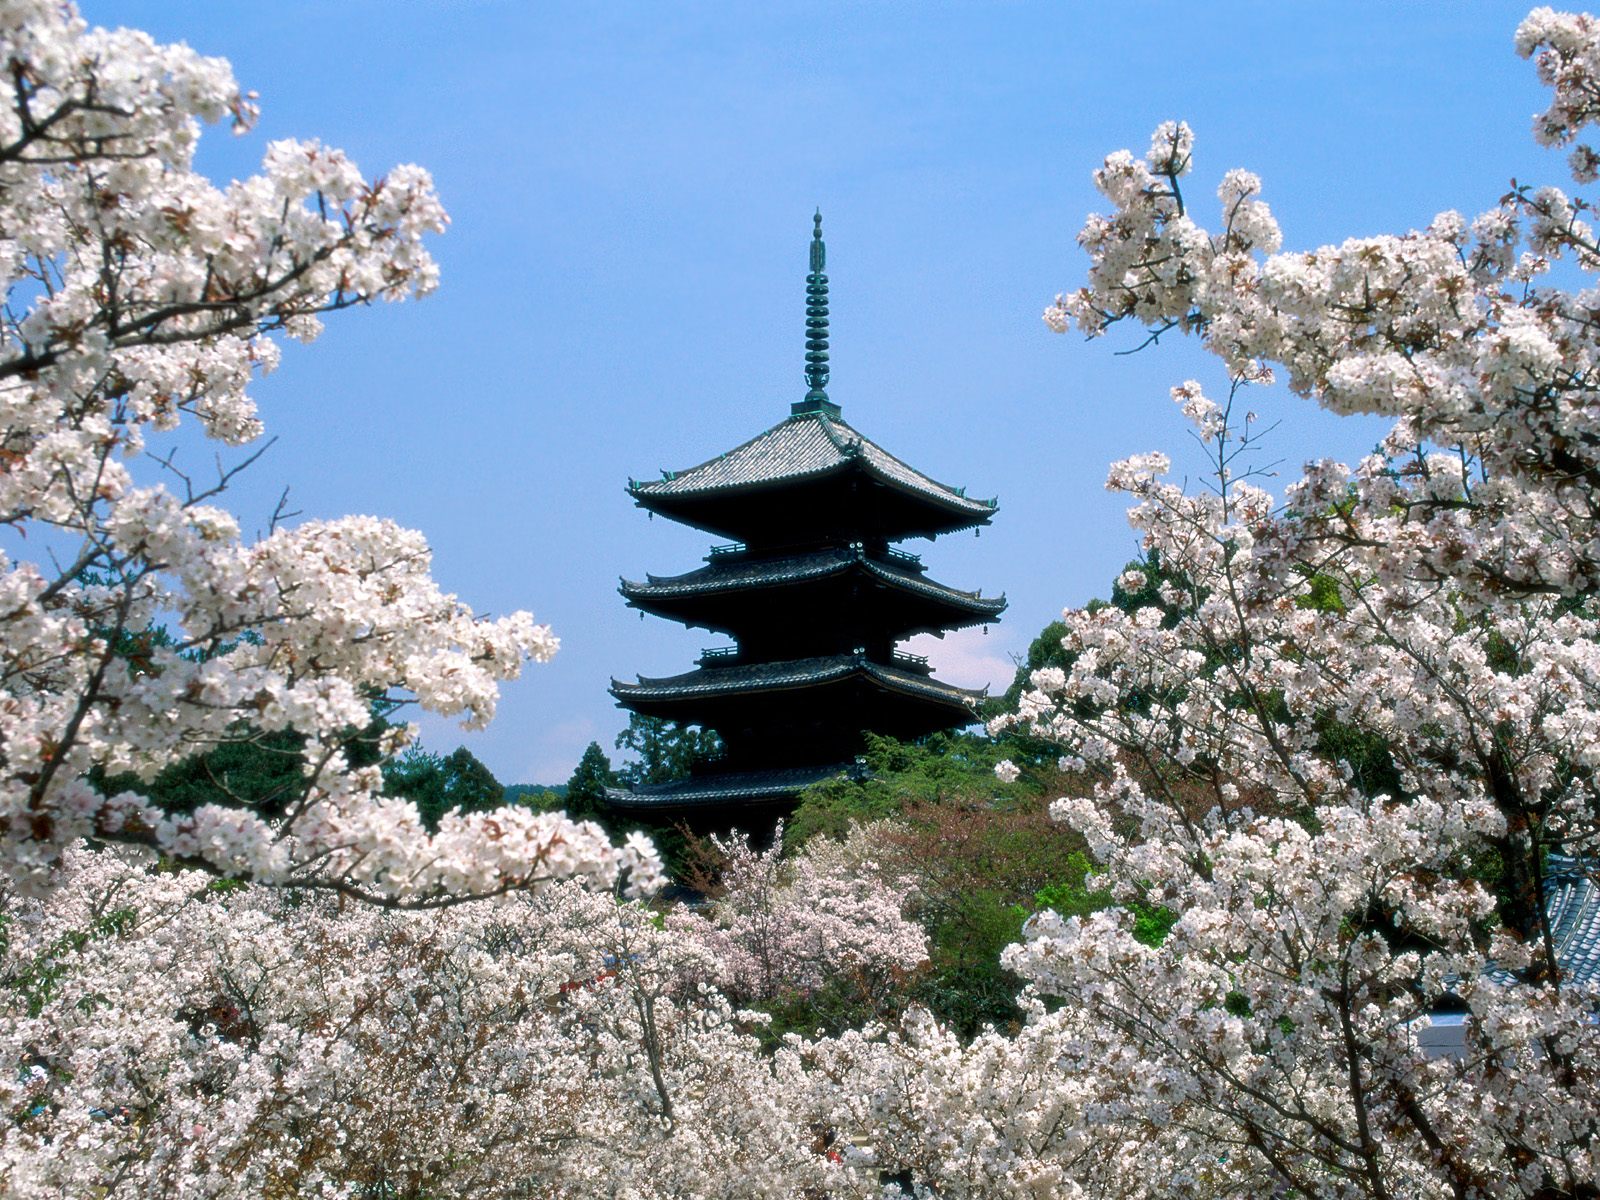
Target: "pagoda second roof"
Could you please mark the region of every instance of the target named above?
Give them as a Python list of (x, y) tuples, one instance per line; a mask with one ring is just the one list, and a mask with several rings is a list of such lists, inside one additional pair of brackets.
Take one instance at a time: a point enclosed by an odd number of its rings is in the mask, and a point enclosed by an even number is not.
[(968, 498), (963, 490), (935, 481), (870, 441), (843, 421), (824, 411), (797, 414), (724, 454), (685, 471), (664, 472), (661, 481), (630, 482), (629, 492), (647, 508), (651, 500), (688, 499), (795, 483), (857, 467), (894, 488), (917, 495), (970, 518), (969, 523), (982, 523), (997, 508), (997, 501)]
[(639, 677), (637, 684), (613, 680), (610, 691), (620, 700), (663, 700), (691, 697), (730, 696), (782, 690), (834, 682), (857, 675), (872, 679), (886, 689), (950, 704), (972, 707), (985, 698), (988, 692), (962, 689), (924, 675), (874, 662), (859, 653), (767, 663), (752, 663), (725, 667), (703, 668), (675, 676), (660, 678)]
[(646, 601), (695, 597), (757, 588), (778, 587), (830, 577), (858, 569), (891, 585), (988, 616), (996, 616), (1006, 608), (1006, 599), (984, 597), (978, 592), (963, 591), (926, 578), (921, 573), (871, 558), (863, 549), (841, 547), (781, 558), (728, 558), (679, 576), (661, 577), (649, 575), (646, 582), (623, 581), (621, 590), (629, 599)]

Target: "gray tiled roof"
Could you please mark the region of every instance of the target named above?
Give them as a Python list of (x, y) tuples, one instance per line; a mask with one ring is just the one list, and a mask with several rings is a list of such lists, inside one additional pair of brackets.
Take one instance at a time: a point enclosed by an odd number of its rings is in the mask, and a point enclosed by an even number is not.
[[(1546, 913), (1557, 958), (1565, 982), (1579, 984), (1600, 983), (1600, 885), (1595, 880), (1600, 871), (1600, 860), (1583, 860), (1568, 856), (1552, 854), (1546, 858), (1544, 884)], [(1507, 986), (1516, 983), (1516, 976), (1506, 969), (1491, 965), (1484, 973), (1496, 983)]]
[(724, 592), (756, 587), (775, 586), (841, 574), (860, 564), (868, 573), (891, 584), (922, 595), (989, 614), (998, 614), (1006, 608), (1005, 597), (985, 598), (978, 592), (966, 592), (925, 578), (918, 573), (872, 559), (859, 549), (836, 548), (779, 559), (734, 559), (719, 561), (683, 575), (663, 577), (648, 574), (646, 582), (623, 580), (622, 592), (631, 598), (671, 598)]
[(610, 691), (620, 699), (664, 699), (676, 697), (750, 694), (777, 688), (826, 683), (859, 674), (872, 678), (890, 689), (963, 706), (976, 705), (988, 692), (964, 690), (923, 675), (870, 661), (861, 655), (837, 655), (770, 663), (752, 663), (726, 667), (704, 668), (675, 676), (660, 678), (639, 677), (637, 684), (613, 680)]
[(630, 491), (638, 498), (690, 496), (735, 489), (753, 489), (825, 475), (857, 463), (880, 479), (977, 517), (993, 512), (997, 501), (966, 498), (964, 489), (952, 488), (924, 475), (870, 441), (842, 421), (819, 412), (793, 416), (723, 455), (684, 471), (665, 472), (662, 480), (630, 484)]
[(1600, 886), (1594, 877), (1600, 870), (1600, 863), (1581, 861), (1572, 857), (1551, 855), (1546, 870), (1546, 907), (1558, 961), (1568, 982), (1576, 984), (1600, 983)]
[(714, 803), (735, 800), (779, 800), (787, 798), (814, 784), (850, 773), (855, 769), (851, 763), (746, 772), (709, 773), (669, 783), (629, 789), (607, 788), (607, 799), (612, 805), (622, 808), (645, 808)]

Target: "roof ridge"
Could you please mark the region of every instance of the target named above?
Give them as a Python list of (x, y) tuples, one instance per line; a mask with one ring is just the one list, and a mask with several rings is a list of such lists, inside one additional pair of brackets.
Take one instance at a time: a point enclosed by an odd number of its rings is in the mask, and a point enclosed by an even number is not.
[[(759, 580), (764, 574), (777, 577), (786, 565), (789, 579), (809, 579), (846, 571), (853, 565), (854, 559), (820, 552), (812, 555), (792, 556), (788, 558), (740, 563), (719, 564), (715, 567), (704, 566), (676, 576), (647, 575), (648, 583), (642, 585), (624, 578), (624, 584), (631, 584), (635, 587), (661, 587), (675, 589), (688, 589), (703, 585), (709, 589), (747, 587), (751, 579)], [(724, 581), (719, 576), (732, 577)]]
[(909, 572), (897, 570), (888, 565), (865, 556), (862, 561), (872, 571), (881, 576), (891, 578), (914, 588), (918, 588), (946, 595), (963, 597), (970, 600), (991, 604), (997, 603), (1004, 604), (1005, 598), (1003, 593), (998, 597), (985, 597), (979, 589), (970, 591), (958, 588), (940, 581)]
[[(997, 498), (986, 500), (968, 497), (964, 486), (958, 487), (947, 484), (908, 463), (852, 427), (846, 426), (863, 442), (882, 455), (907, 471), (925, 480), (946, 492), (972, 503), (979, 503), (997, 507)], [(874, 467), (869, 458), (867, 464), (870, 470)]]
[[(832, 418), (823, 413), (807, 414), (815, 416), (821, 425), (824, 433), (832, 444), (843, 454), (852, 457), (859, 453), (861, 442), (868, 440), (841, 418)], [(834, 430), (833, 425), (838, 425), (855, 435), (856, 440), (852, 442), (842, 443)]]
[[(786, 426), (800, 421), (813, 414), (803, 414), (788, 417), (754, 435), (730, 449), (689, 467), (670, 471), (662, 468), (662, 482), (668, 482), (701, 470), (728, 459), (752, 446)], [(655, 484), (655, 480), (637, 481), (630, 478), (628, 492), (633, 493)]]

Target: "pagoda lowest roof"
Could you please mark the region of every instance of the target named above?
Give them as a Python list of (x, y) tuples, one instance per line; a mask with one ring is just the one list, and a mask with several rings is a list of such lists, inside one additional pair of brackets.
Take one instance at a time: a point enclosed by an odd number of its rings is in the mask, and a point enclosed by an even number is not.
[(888, 487), (931, 502), (960, 519), (954, 526), (985, 524), (997, 507), (997, 500), (968, 498), (963, 490), (935, 481), (875, 444), (843, 421), (832, 406), (800, 412), (730, 451), (697, 466), (678, 472), (664, 471), (662, 480), (629, 483), (629, 492), (642, 507), (671, 507), (673, 501), (686, 501), (761, 490), (810, 481), (856, 469)]
[(832, 779), (844, 777), (861, 777), (862, 770), (851, 762), (828, 765), (770, 769), (759, 771), (707, 772), (667, 783), (630, 788), (607, 788), (607, 802), (620, 809), (644, 811), (667, 811), (705, 807), (736, 802), (744, 804), (789, 801), (805, 788)]

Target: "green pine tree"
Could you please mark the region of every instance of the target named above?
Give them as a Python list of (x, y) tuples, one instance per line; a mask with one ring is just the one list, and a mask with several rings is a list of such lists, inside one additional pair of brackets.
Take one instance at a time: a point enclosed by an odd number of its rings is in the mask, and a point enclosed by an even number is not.
[(567, 786), (564, 806), (569, 816), (578, 819), (593, 819), (601, 815), (606, 788), (617, 784), (617, 778), (610, 761), (598, 742), (591, 742), (584, 752)]

